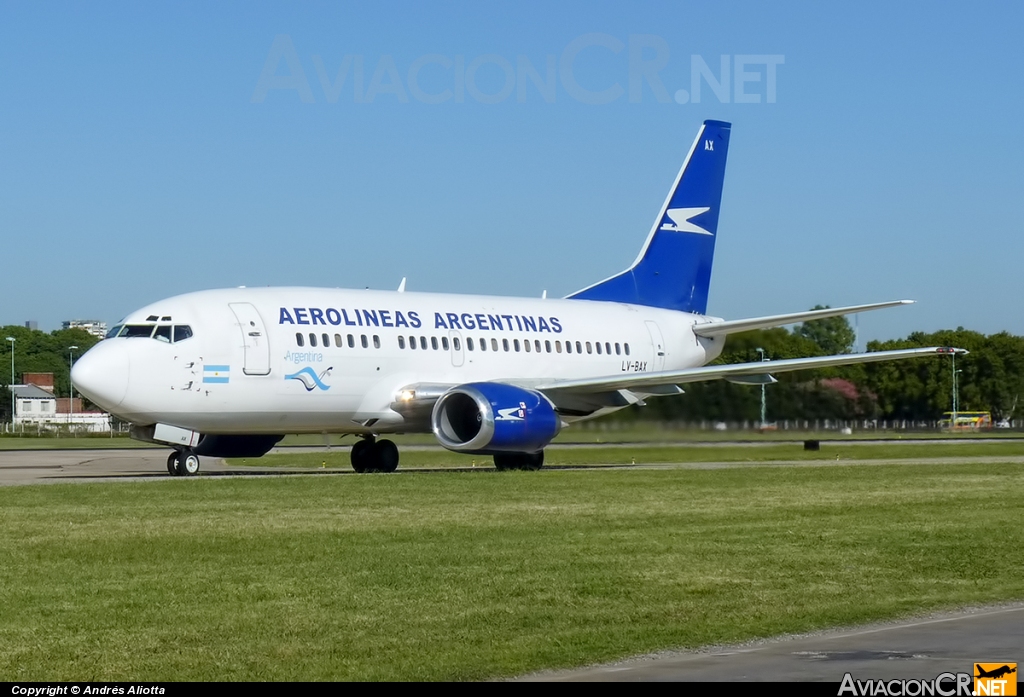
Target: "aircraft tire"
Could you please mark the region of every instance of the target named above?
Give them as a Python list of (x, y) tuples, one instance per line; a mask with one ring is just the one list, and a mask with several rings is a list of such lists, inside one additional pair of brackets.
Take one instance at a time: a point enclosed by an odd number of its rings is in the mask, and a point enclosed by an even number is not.
[(363, 473), (369, 470), (371, 454), (371, 449), (374, 444), (373, 440), (361, 439), (352, 445), (350, 456), (350, 461), (353, 468), (357, 473)]
[(515, 461), (515, 455), (501, 454), (495, 454), (493, 457), (495, 468), (499, 471), (508, 471), (513, 469), (517, 469)]
[(177, 471), (178, 451), (173, 451), (169, 455), (167, 461), (167, 467), (168, 471), (171, 476), (177, 476)]
[(200, 459), (192, 450), (182, 450), (178, 456), (176, 469), (179, 476), (193, 476), (197, 474), (200, 468)]
[(400, 454), (397, 447), (392, 441), (385, 439), (376, 442), (370, 452), (374, 470), (387, 473), (394, 472), (398, 467)]
[(543, 450), (536, 453), (526, 454), (522, 455), (522, 460), (521, 469), (534, 471), (539, 470), (543, 467), (544, 461), (544, 452)]

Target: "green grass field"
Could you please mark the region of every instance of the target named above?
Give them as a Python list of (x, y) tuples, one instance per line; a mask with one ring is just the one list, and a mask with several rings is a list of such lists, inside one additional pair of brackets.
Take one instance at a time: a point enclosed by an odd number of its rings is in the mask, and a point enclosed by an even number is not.
[(140, 483), (27, 486), (0, 489), (0, 674), (7, 680), (436, 680), (493, 678), (549, 668), (586, 664), (664, 648), (691, 647), (889, 618), (936, 609), (1024, 598), (1018, 551), (1023, 544), (1024, 464), (835, 466), (749, 467), (718, 469), (434, 472), (425, 474), (236, 479), (189, 478)]

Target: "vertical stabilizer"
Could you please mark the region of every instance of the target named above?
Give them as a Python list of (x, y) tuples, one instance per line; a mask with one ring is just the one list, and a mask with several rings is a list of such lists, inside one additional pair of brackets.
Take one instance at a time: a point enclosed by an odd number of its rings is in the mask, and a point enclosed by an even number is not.
[(568, 298), (630, 303), (703, 314), (706, 310), (731, 126), (726, 122), (707, 120), (701, 127), (637, 259), (630, 268), (608, 279), (572, 294)]

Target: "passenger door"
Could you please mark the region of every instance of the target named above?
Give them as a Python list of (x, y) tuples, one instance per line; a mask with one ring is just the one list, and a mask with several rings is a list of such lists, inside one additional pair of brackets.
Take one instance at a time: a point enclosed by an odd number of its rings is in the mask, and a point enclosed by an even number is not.
[(230, 303), (229, 306), (236, 318), (243, 342), (244, 354), (243, 373), (247, 375), (267, 375), (271, 372), (270, 363), (270, 348), (263, 320), (256, 308), (251, 303)]

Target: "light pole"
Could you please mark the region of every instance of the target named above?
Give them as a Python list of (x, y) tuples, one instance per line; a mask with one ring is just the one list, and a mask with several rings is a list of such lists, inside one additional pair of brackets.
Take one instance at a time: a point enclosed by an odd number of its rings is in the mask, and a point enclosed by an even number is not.
[[(766, 417), (766, 400), (765, 385), (762, 381), (761, 388), (761, 399), (760, 422), (760, 427), (763, 431), (765, 427)], [(767, 359), (763, 348), (758, 347), (755, 350), (760, 353), (761, 362), (765, 362)]]
[(71, 370), (73, 367), (73, 351), (79, 348), (75, 345), (69, 346), (69, 417), (68, 422), (70, 427), (73, 420), (73, 380), (71, 376)]
[(952, 352), (952, 365), (951, 369), (952, 375), (952, 406), (951, 431), (955, 431), (957, 423), (957, 413), (958, 407), (957, 400), (958, 396), (957, 391), (957, 375), (958, 371), (955, 367), (955, 360), (956, 352)]
[(956, 369), (953, 373), (953, 419), (955, 425), (956, 423), (959, 406), (958, 393), (958, 384), (959, 380), (958, 375), (962, 373), (963, 369)]
[(13, 433), (16, 404), (15, 390), (13, 388), (15, 381), (15, 371), (14, 352), (16, 339), (13, 337), (6, 337), (7, 341), (11, 342), (11, 394), (12, 406), (11, 421), (12, 431)]

